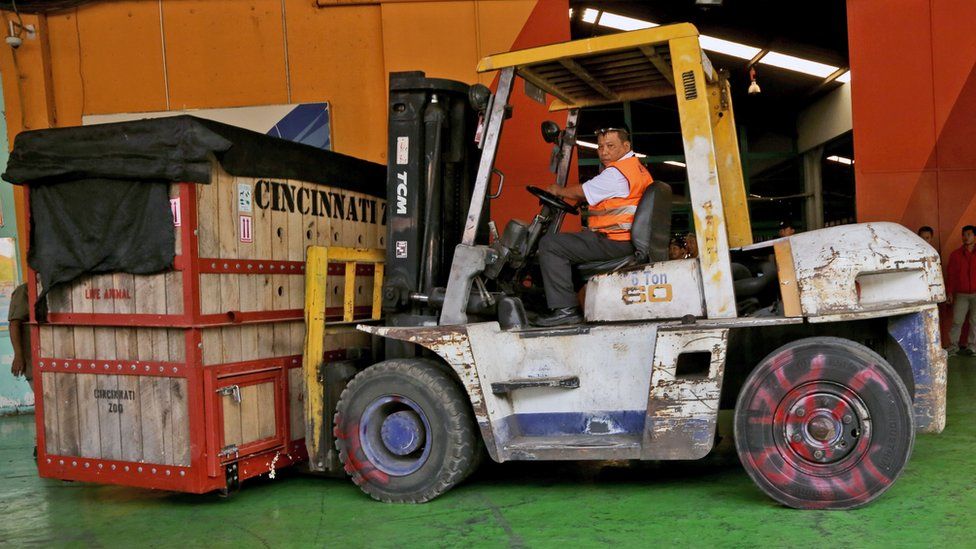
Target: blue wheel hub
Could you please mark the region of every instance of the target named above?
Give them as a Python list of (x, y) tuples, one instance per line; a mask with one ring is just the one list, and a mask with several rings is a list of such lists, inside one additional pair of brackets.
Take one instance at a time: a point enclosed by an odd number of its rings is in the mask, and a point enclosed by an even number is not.
[(421, 407), (411, 399), (397, 395), (386, 395), (376, 399), (364, 409), (360, 425), (360, 438), (363, 452), (368, 459), (377, 469), (391, 476), (405, 476), (415, 472), (421, 468), (428, 458), (431, 449), (430, 425), (426, 415)]
[(386, 417), (381, 428), (381, 440), (388, 449), (395, 454), (401, 456), (407, 455), (415, 451), (423, 444), (425, 437), (425, 431), (423, 423), (418, 414), (411, 410), (401, 410)]

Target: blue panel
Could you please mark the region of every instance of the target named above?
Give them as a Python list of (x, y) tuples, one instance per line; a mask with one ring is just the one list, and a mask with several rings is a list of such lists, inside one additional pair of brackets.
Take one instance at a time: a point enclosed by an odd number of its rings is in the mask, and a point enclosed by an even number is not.
[(512, 434), (524, 436), (592, 435), (619, 434), (628, 434), (637, 435), (643, 432), (647, 410), (621, 411), (542, 413), (516, 414), (505, 419)]
[(267, 135), (273, 136), (308, 145), (322, 149), (331, 150), (330, 127), (330, 113), (328, 103), (310, 103), (297, 106), (268, 131)]

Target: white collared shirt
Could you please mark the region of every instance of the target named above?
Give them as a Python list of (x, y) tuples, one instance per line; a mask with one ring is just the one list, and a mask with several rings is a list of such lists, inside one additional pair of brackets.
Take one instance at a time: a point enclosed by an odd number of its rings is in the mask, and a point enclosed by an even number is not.
[[(627, 197), (630, 193), (630, 186), (628, 181), (621, 171), (613, 167), (606, 167), (601, 173), (582, 184), (583, 191), (587, 201), (590, 206), (594, 206), (609, 198), (622, 197)], [(618, 161), (635, 156), (635, 152), (631, 151), (621, 157)]]

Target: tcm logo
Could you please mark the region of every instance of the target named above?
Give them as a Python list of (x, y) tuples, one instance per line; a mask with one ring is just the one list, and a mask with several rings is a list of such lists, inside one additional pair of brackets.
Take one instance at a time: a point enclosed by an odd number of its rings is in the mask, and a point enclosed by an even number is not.
[(407, 213), (407, 196), (408, 192), (407, 185), (407, 173), (404, 171), (397, 174), (398, 183), (396, 189), (397, 198), (396, 203), (396, 213), (402, 215)]

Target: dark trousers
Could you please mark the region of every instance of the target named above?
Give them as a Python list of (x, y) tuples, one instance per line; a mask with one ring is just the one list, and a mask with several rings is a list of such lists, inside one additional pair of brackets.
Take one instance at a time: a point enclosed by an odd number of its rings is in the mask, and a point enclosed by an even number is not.
[(574, 264), (618, 258), (633, 254), (635, 249), (630, 241), (614, 241), (590, 230), (576, 233), (561, 233), (545, 236), (541, 239), (539, 247), (539, 258), (548, 306), (552, 309), (579, 306), (573, 281), (572, 268)]

